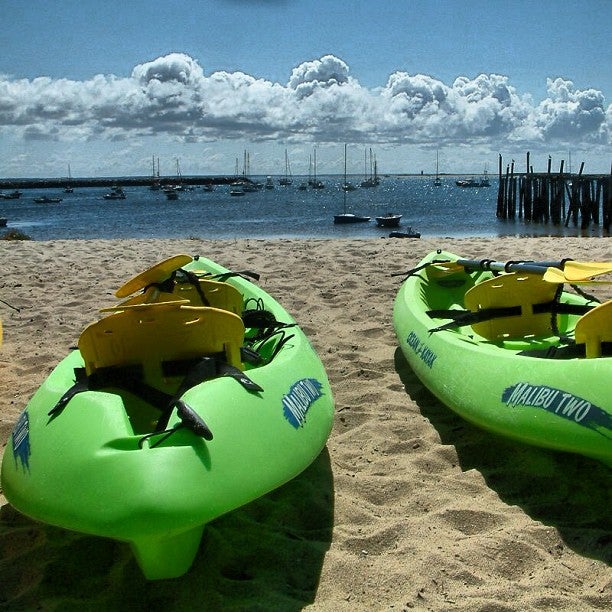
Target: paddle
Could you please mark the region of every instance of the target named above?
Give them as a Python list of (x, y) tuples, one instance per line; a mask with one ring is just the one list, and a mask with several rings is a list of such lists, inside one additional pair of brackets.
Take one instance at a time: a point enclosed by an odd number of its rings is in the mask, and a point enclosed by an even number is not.
[(544, 274), (548, 268), (554, 268), (563, 269), (564, 261), (544, 261), (540, 262), (532, 261), (512, 261), (504, 262), (485, 259), (481, 260), (458, 259), (455, 263), (462, 267), (477, 270), (511, 272), (522, 272), (536, 274)]
[(612, 263), (602, 262), (581, 262), (572, 260), (552, 261), (514, 261), (504, 262), (489, 260), (477, 260), (459, 259), (454, 262), (449, 262), (465, 269), (498, 271), (507, 272), (521, 272), (541, 275), (550, 282), (576, 282), (584, 281), (589, 282), (590, 277), (612, 272)]

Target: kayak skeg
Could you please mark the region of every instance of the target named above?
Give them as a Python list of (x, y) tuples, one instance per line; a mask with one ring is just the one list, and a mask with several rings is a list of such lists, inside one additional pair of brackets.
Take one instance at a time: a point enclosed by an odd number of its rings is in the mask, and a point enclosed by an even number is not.
[(536, 266), (515, 266), (514, 271), (495, 274), (489, 265), (468, 267), (453, 253), (437, 251), (429, 254), (404, 280), (394, 302), (393, 323), (400, 347), (411, 368), (424, 384), (439, 400), (465, 419), (480, 427), (515, 440), (542, 447), (581, 454), (612, 465), (612, 395), (609, 390), (612, 373), (612, 301), (599, 304), (592, 299), (566, 290), (561, 270), (551, 269), (546, 276), (557, 282), (547, 282)]
[(82, 331), (78, 348), (61, 361), (37, 391), (17, 421), (4, 453), (1, 476), (4, 495), (15, 508), (31, 518), (68, 529), (129, 542), (147, 579), (177, 578), (189, 569), (198, 550), (204, 526), (217, 517), (250, 502), (289, 481), (309, 466), (324, 448), (333, 423), (334, 403), (325, 369), (301, 328), (282, 306), (243, 274), (236, 274), (207, 259), (180, 255), (150, 268), (115, 293), (125, 301), (102, 310), (106, 315)]

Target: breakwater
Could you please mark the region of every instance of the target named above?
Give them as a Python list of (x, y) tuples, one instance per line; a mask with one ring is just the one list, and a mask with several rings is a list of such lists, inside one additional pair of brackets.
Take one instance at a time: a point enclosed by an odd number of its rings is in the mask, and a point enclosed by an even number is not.
[[(63, 189), (69, 186), (74, 188), (85, 187), (104, 187), (109, 188), (115, 185), (140, 187), (141, 186), (150, 186), (155, 183), (161, 186), (177, 184), (177, 177), (165, 177), (137, 176), (135, 177), (69, 178), (20, 178), (0, 179), (0, 190), (29, 189)], [(242, 177), (228, 176), (183, 176), (180, 180), (181, 184), (198, 186), (209, 185), (227, 185), (237, 180), (248, 181)]]

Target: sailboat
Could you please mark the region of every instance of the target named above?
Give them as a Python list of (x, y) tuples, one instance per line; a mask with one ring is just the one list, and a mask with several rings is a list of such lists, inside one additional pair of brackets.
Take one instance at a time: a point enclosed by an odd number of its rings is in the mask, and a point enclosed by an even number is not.
[(436, 186), (441, 186), (442, 182), (439, 176), (439, 155), (437, 150), (436, 152), (436, 172), (434, 181), (433, 185)]
[(317, 179), (317, 162), (316, 147), (314, 150), (314, 171), (312, 180), (310, 182), (311, 187), (314, 189), (321, 189), (325, 188), (325, 184), (321, 180)]
[(72, 181), (70, 164), (68, 164), (68, 176), (67, 183), (64, 189), (65, 194), (66, 193), (72, 193), (74, 190), (71, 183)]
[(347, 146), (345, 143), (345, 150), (344, 173), (344, 180), (341, 187), (343, 191), (353, 191), (357, 189), (357, 186), (347, 180)]
[(377, 186), (380, 182), (377, 175), (376, 166), (376, 161), (373, 161), (372, 149), (370, 147), (369, 154), (369, 173), (368, 170), (368, 165), (367, 150), (364, 154), (364, 180), (362, 181), (360, 186), (363, 188), (369, 188)]
[(151, 176), (152, 182), (149, 188), (150, 190), (155, 191), (159, 190), (161, 187), (160, 181), (159, 164), (159, 156), (157, 159), (157, 171), (156, 173), (155, 156), (152, 156), (152, 174)]
[(287, 150), (285, 148), (285, 173), (284, 177), (280, 178), (278, 181), (279, 185), (284, 186), (288, 186), (293, 183), (290, 166)]
[(343, 191), (344, 191), (343, 198), (343, 213), (334, 215), (334, 224), (342, 224), (364, 222), (369, 222), (371, 217), (362, 216), (347, 212), (347, 191), (344, 187), (347, 183), (347, 144), (345, 144), (344, 159), (344, 176)]
[(243, 170), (242, 191), (245, 193), (250, 193), (258, 191), (258, 189), (262, 188), (262, 184), (259, 182), (253, 182), (250, 177), (250, 153), (246, 150), (244, 151)]
[(490, 180), (488, 176), (488, 171), (486, 167), (486, 165), (484, 170), (483, 175), (480, 180), (480, 186), (483, 187), (489, 187), (490, 185)]

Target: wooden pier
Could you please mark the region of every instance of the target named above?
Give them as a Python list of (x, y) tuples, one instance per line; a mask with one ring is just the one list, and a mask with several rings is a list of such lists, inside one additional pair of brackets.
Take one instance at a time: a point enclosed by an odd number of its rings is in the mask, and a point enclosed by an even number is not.
[(577, 174), (564, 173), (564, 160), (561, 160), (559, 172), (553, 174), (551, 166), (552, 161), (549, 156), (547, 173), (534, 173), (528, 152), (526, 158), (527, 171), (523, 173), (515, 172), (514, 160), (503, 170), (502, 156), (499, 154), (499, 186), (496, 216), (502, 219), (519, 219), (541, 223), (550, 223), (567, 227), (571, 224), (584, 230), (592, 226), (600, 226), (609, 233), (612, 219), (612, 167), (610, 175), (583, 175), (584, 161)]

